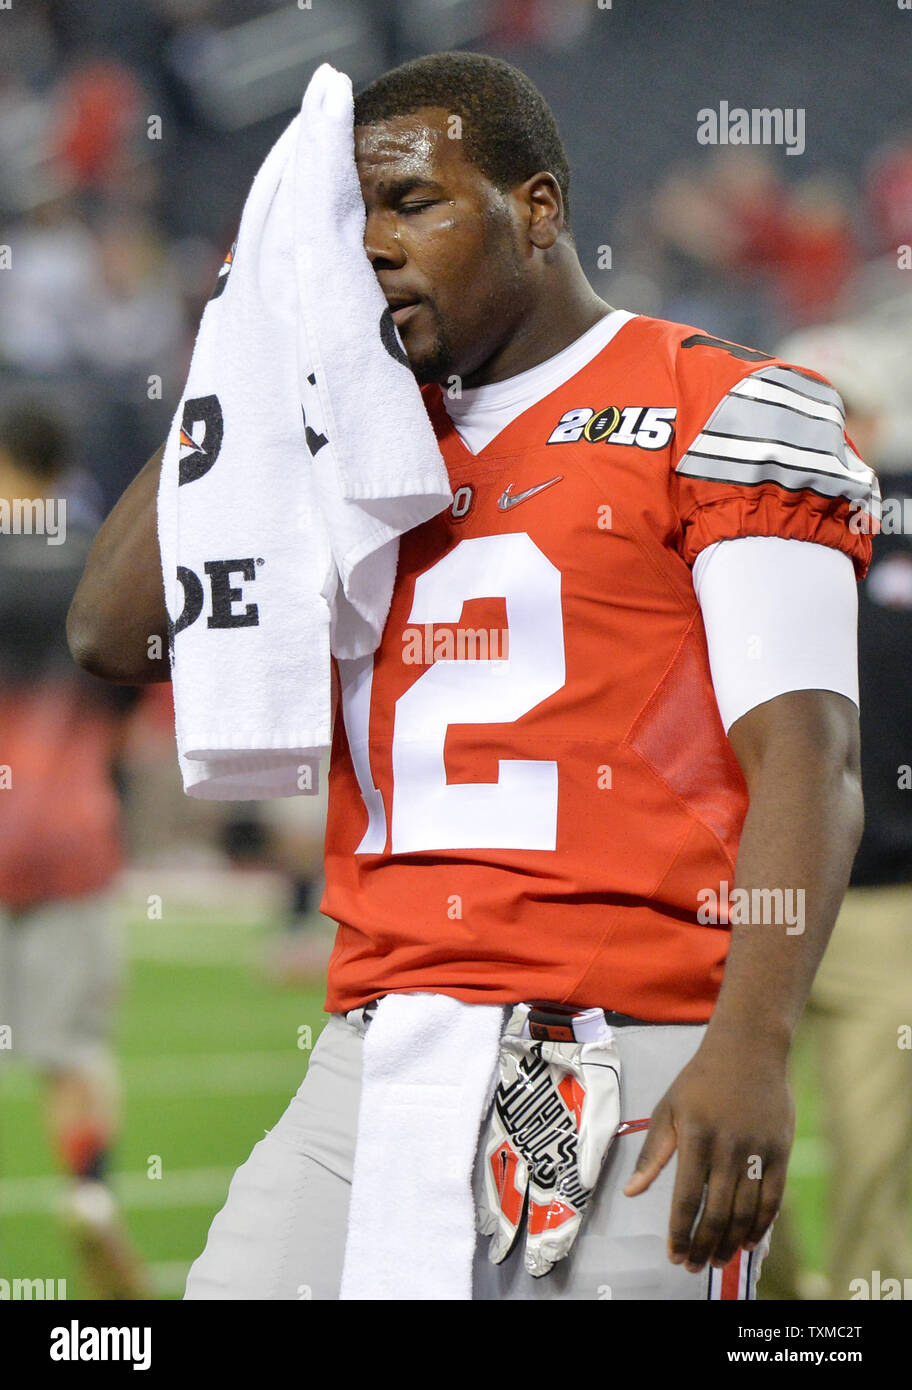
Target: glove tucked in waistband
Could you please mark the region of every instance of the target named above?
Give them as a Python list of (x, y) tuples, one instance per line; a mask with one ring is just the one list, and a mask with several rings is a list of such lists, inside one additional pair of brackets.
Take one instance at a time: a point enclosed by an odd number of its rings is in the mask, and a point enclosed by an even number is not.
[(500, 1045), (499, 1074), (492, 1108), (483, 1133), (484, 1181), (478, 1212), (478, 1230), (492, 1237), (488, 1256), (493, 1263), (503, 1262), (516, 1241), (524, 1209), (528, 1207), (524, 1264), (529, 1273), (539, 1278), (567, 1255), (577, 1235), (602, 1164), (620, 1123), (620, 1063), (614, 1034), (600, 1008), (574, 1012), (550, 1006), (516, 1005)]

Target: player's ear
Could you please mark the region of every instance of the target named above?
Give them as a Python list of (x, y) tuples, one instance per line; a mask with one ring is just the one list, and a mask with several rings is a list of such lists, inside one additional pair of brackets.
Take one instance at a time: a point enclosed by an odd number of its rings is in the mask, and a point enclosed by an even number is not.
[(562, 195), (557, 181), (553, 175), (541, 170), (516, 188), (513, 193), (522, 201), (527, 221), (529, 239), (537, 247), (546, 250), (553, 246), (561, 232), (564, 220)]

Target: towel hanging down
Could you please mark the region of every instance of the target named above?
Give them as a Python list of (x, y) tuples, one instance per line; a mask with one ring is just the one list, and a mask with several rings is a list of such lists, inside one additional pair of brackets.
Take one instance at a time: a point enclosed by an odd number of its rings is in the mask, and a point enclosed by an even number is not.
[(364, 1065), (340, 1300), (471, 1300), (476, 1218), (472, 1184), (480, 1127), (498, 1078), (498, 1056), (504, 1010), (498, 1005), (467, 1004), (443, 994), (390, 994), (381, 998), (364, 1041)]
[(309, 82), (299, 114), (280, 137), (256, 176), (243, 211), (238, 237), (202, 317), (184, 393), (166, 442), (158, 501), (158, 524), (171, 653), (178, 755), (186, 793), (205, 799), (258, 799), (316, 791), (316, 765), (331, 741), (331, 656), (354, 659), (376, 649), (389, 609), (401, 534), (441, 511), (452, 501), (446, 468), (388, 307), (363, 246), (365, 212), (354, 157), (352, 85), (348, 76), (323, 63)]

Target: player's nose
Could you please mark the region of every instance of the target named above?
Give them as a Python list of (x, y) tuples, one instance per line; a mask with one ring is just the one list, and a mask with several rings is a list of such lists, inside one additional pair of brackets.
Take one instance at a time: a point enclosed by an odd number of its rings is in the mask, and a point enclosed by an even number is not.
[(391, 218), (379, 212), (368, 212), (366, 220), (364, 239), (364, 248), (370, 262), (375, 271), (388, 267), (402, 267), (406, 262), (407, 256), (400, 242)]

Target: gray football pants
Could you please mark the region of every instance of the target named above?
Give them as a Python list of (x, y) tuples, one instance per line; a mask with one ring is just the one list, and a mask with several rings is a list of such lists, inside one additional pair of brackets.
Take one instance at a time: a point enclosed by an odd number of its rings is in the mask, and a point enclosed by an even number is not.
[[(341, 1281), (361, 1081), (363, 1039), (366, 1026), (361, 1009), (330, 1017), (314, 1048), (305, 1081), (278, 1123), (257, 1144), (231, 1180), (226, 1203), (213, 1220), (205, 1249), (190, 1268), (185, 1295), (187, 1300), (337, 1300)], [(543, 1278), (533, 1279), (523, 1268), (524, 1229), (507, 1259), (498, 1267), (487, 1261), (488, 1238), (478, 1236), (474, 1275), (474, 1299), (629, 1299), (664, 1300), (753, 1297), (765, 1242), (751, 1257), (742, 1252), (738, 1271), (729, 1266), (724, 1290), (721, 1270), (692, 1274), (668, 1261), (666, 1247), (675, 1168), (674, 1157), (647, 1191), (632, 1199), (622, 1194), (645, 1138), (645, 1129), (618, 1135), (608, 1154), (582, 1228), (570, 1255)], [(697, 1050), (705, 1026), (629, 1024), (615, 1027), (621, 1062), (621, 1123), (649, 1119), (654, 1105)]]

